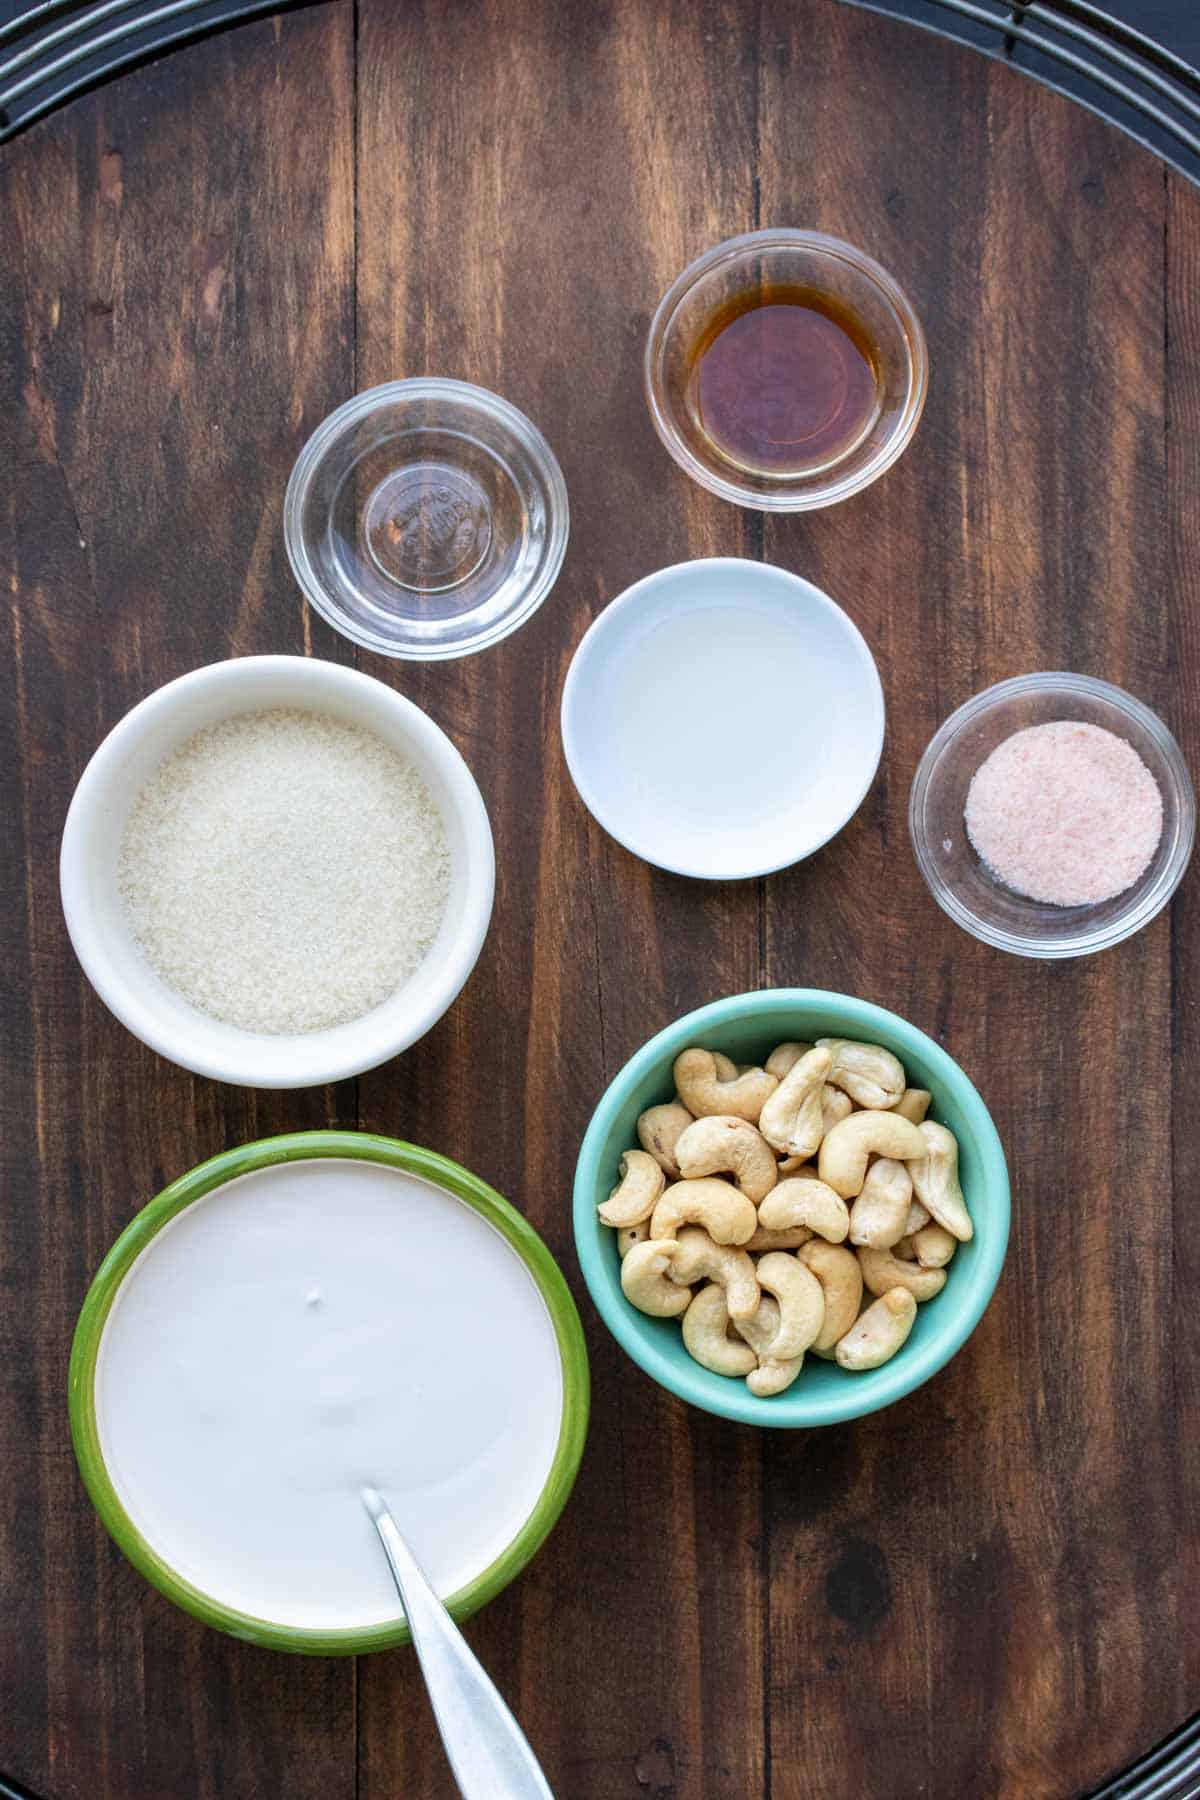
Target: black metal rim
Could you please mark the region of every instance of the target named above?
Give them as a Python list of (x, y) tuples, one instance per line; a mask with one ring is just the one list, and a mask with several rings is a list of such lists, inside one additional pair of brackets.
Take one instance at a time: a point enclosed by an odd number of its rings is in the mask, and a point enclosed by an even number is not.
[(1200, 71), (1151, 38), (1086, 0), (843, 0), (862, 9), (897, 18), (966, 43), (985, 54), (1001, 59), (1106, 117), (1189, 178), (1200, 183)]
[(1089, 1800), (1195, 1800), (1200, 1794), (1200, 1715), (1196, 1715), (1178, 1730), (1129, 1769), (1093, 1794)]
[[(1007, 61), (1108, 117), (1189, 177), (1200, 183), (1200, 73), (1177, 55), (1088, 0), (844, 0), (849, 3), (950, 36)], [(0, 143), (81, 91), (184, 42), (259, 16), (287, 9), (305, 0), (39, 0), (0, 28)]]
[(180, 45), (261, 16), (295, 9), (311, 0), (103, 0), (90, 4), (72, 0), (44, 0), (0, 27), (0, 143), (4, 143), (32, 123), (80, 93)]

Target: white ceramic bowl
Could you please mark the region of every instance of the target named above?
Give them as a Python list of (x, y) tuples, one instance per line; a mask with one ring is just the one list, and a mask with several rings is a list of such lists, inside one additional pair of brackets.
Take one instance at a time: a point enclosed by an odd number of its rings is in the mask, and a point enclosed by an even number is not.
[[(456, 998), (477, 960), (489, 923), (494, 895), (494, 852), (486, 809), (470, 770), (446, 735), (415, 704), (359, 671), (316, 659), (265, 655), (205, 666), (164, 686), (134, 707), (99, 746), (76, 787), (64, 829), (60, 869), (61, 893), (68, 931), (84, 971), (105, 1004), (139, 1039), (170, 1060), (203, 1076), (265, 1089), (319, 1085), (359, 1074), (401, 1052), (432, 1027)], [(452, 860), (449, 898), (438, 935), (414, 975), (396, 994), (357, 1020), (316, 1032), (293, 1035), (251, 1033), (203, 1014), (159, 978), (133, 938), (117, 882), (120, 848), (129, 807), (162, 760), (199, 731), (233, 715), (274, 707), (321, 712), (373, 733), (414, 762), (441, 813)]]
[(843, 610), (810, 582), (775, 565), (724, 557), (677, 564), (642, 579), (614, 600), (590, 626), (571, 661), (562, 698), (562, 734), (567, 763), (581, 798), (602, 826), (632, 853), (664, 869), (693, 877), (726, 880), (764, 875), (808, 857), (842, 828), (863, 801), (878, 767), (884, 735), (884, 697), (873, 657), (858, 628)]

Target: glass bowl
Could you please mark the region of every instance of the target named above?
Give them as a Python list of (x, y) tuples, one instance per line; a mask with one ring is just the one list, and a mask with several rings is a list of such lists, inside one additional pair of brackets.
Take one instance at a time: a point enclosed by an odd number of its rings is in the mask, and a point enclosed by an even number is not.
[[(1161, 720), (1139, 700), (1105, 681), (1070, 673), (1048, 672), (1014, 678), (995, 685), (962, 705), (937, 731), (919, 763), (910, 794), (909, 827), (918, 866), (936, 901), (956, 923), (984, 942), (1013, 953), (1038, 958), (1066, 958), (1089, 954), (1122, 942), (1151, 920), (1169, 902), (1188, 864), (1195, 836), (1195, 796), (1180, 748)], [(1163, 829), (1157, 850), (1143, 877), (1123, 892), (1099, 904), (1063, 908), (1029, 899), (1000, 884), (974, 851), (963, 824), (967, 793), (974, 771), (999, 744), (1022, 728), (1061, 720), (1082, 721), (1102, 727), (1128, 742), (1153, 774), (1163, 801)]]
[(290, 477), (284, 503), (284, 537), (293, 572), (311, 605), (340, 633), (366, 648), (401, 659), (438, 660), (471, 654), (503, 639), (529, 618), (548, 594), (561, 567), (568, 536), (568, 499), (561, 469), (545, 438), (526, 416), (504, 399), (472, 384), (443, 378), (414, 378), (383, 384), (354, 397), (324, 420), (303, 448)]
[[(869, 256), (836, 238), (812, 231), (777, 229), (746, 234), (721, 243), (687, 267), (664, 296), (651, 322), (644, 358), (645, 391), (654, 427), (673, 458), (694, 480), (726, 500), (763, 511), (800, 511), (827, 506), (845, 499), (872, 483), (898, 458), (915, 431), (924, 403), (929, 376), (925, 337), (913, 307), (894, 279)], [(750, 293), (782, 285), (800, 287), (829, 302), (836, 313), (850, 314), (874, 349), (875, 396), (859, 435), (828, 460), (802, 469), (753, 467), (721, 452), (703, 427), (697, 402), (696, 354), (716, 317)]]

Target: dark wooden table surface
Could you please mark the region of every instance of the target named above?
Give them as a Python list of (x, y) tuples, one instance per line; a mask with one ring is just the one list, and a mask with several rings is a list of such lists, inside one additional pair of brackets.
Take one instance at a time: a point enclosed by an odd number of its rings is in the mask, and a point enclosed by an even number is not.
[[(906, 792), (920, 750), (944, 714), (986, 683), (1037, 667), (1105, 675), (1158, 707), (1200, 769), (1200, 195), (1099, 119), (973, 52), (825, 0), (332, 1), (183, 50), (69, 106), (12, 144), (0, 165), (0, 570), (6, 595), (0, 956), (7, 1069), (0, 1096), (0, 1766), (49, 1800), (439, 1800), (452, 1792), (409, 1653), (342, 1662), (273, 1656), (202, 1629), (146, 1586), (106, 1540), (75, 1475), (64, 1404), (68, 1341), (90, 1274), (125, 1221), (167, 1180), (224, 1146), (289, 1127), (358, 1123), (450, 1152), (502, 1188), (544, 1233), (579, 1293), (594, 1363), (593, 1429), (573, 1501), (536, 1563), (467, 1630), (522, 1717), (560, 1799), (1063, 1800), (1125, 1765), (1200, 1706), (1200, 1439), (1200, 883), (1131, 943), (1091, 961), (1041, 966), (979, 947), (938, 913), (918, 880), (905, 831)], [(73, 961), (57, 904), (56, 849), (72, 786), (103, 732), (152, 687), (209, 660), (266, 650), (353, 656), (305, 607), (288, 574), (279, 520), (285, 477), (307, 432), (358, 387), (432, 370), (501, 390), (546, 429), (571, 487), (572, 540), (558, 588), (532, 624), (481, 658), (427, 668), (356, 659), (429, 710), (461, 747), (486, 793), (499, 850), (496, 917), (476, 975), (442, 1024), (398, 1062), (329, 1091), (275, 1095), (214, 1086), (156, 1059), (106, 1014)], [(898, 1010), (943, 1041), (983, 1088), (1011, 1157), (1015, 1234), (996, 1299), (968, 1347), (930, 1385), (880, 1416), (811, 1435), (754, 1433), (687, 1410), (643, 1378), (596, 1323), (571, 1252), (568, 1200), (576, 1146), (604, 1083), (643, 1039), (685, 1008), (737, 989), (795, 982), (852, 991)], [(557, 737), (558, 694), (572, 648), (604, 602), (654, 566), (715, 552), (762, 556), (805, 573), (847, 606), (875, 648), (890, 703), (882, 774), (853, 825), (811, 862), (764, 882), (709, 888), (649, 871), (601, 835), (573, 794)], [(864, 245), (900, 276), (926, 321), (934, 376), (923, 424), (908, 455), (870, 492), (825, 514), (764, 520), (689, 485), (654, 440), (639, 391), (639, 351), (655, 300), (684, 262), (721, 237), (766, 222), (818, 225)]]

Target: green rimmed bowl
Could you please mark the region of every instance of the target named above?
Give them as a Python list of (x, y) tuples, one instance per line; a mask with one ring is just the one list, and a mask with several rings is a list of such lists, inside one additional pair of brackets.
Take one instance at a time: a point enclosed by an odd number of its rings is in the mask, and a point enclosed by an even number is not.
[[(777, 989), (737, 995), (703, 1006), (667, 1027), (640, 1049), (614, 1078), (593, 1115), (581, 1147), (574, 1188), (574, 1233), (584, 1279), (604, 1322), (632, 1359), (659, 1384), (686, 1401), (718, 1416), (755, 1425), (797, 1428), (837, 1423), (876, 1411), (919, 1387), (947, 1363), (978, 1324), (997, 1283), (1008, 1241), (1010, 1200), (1006, 1163), (999, 1136), (983, 1101), (968, 1077), (941, 1047), (915, 1027), (890, 1011), (846, 995), (811, 989)], [(738, 1063), (761, 1063), (777, 1043), (793, 1039), (812, 1040), (821, 1036), (840, 1036), (882, 1044), (903, 1061), (911, 1085), (928, 1088), (934, 1097), (929, 1116), (949, 1127), (960, 1141), (960, 1177), (976, 1229), (974, 1239), (957, 1250), (941, 1294), (921, 1306), (909, 1340), (893, 1359), (878, 1369), (854, 1373), (810, 1357), (793, 1387), (770, 1399), (756, 1398), (741, 1381), (711, 1373), (692, 1360), (683, 1345), (678, 1321), (650, 1318), (632, 1307), (621, 1292), (615, 1233), (598, 1221), (597, 1208), (617, 1183), (620, 1155), (637, 1144), (636, 1121), (643, 1109), (674, 1098), (672, 1067), (677, 1054), (692, 1044), (723, 1051)]]
[(105, 1461), (97, 1412), (96, 1376), (105, 1326), (121, 1287), (137, 1260), (167, 1224), (192, 1205), (233, 1180), (276, 1165), (334, 1159), (360, 1161), (398, 1170), (431, 1183), (469, 1206), (500, 1234), (524, 1265), (547, 1308), (558, 1351), (562, 1385), (562, 1418), (552, 1463), (536, 1504), (498, 1557), (446, 1600), (451, 1613), (461, 1621), (495, 1597), (528, 1563), (554, 1526), (570, 1493), (583, 1451), (589, 1407), (589, 1373), (581, 1323), (563, 1275), (536, 1231), (494, 1189), (450, 1159), (404, 1142), (352, 1131), (312, 1131), (267, 1139), (214, 1156), (170, 1185), (137, 1214), (106, 1255), (86, 1297), (74, 1334), (69, 1371), (69, 1411), (75, 1450), (85, 1485), (105, 1527), (131, 1563), (163, 1594), (198, 1619), (233, 1636), (269, 1648), (312, 1654), (357, 1654), (407, 1644), (410, 1636), (403, 1618), (343, 1629), (289, 1625), (236, 1610), (185, 1579), (158, 1551), (126, 1511)]

